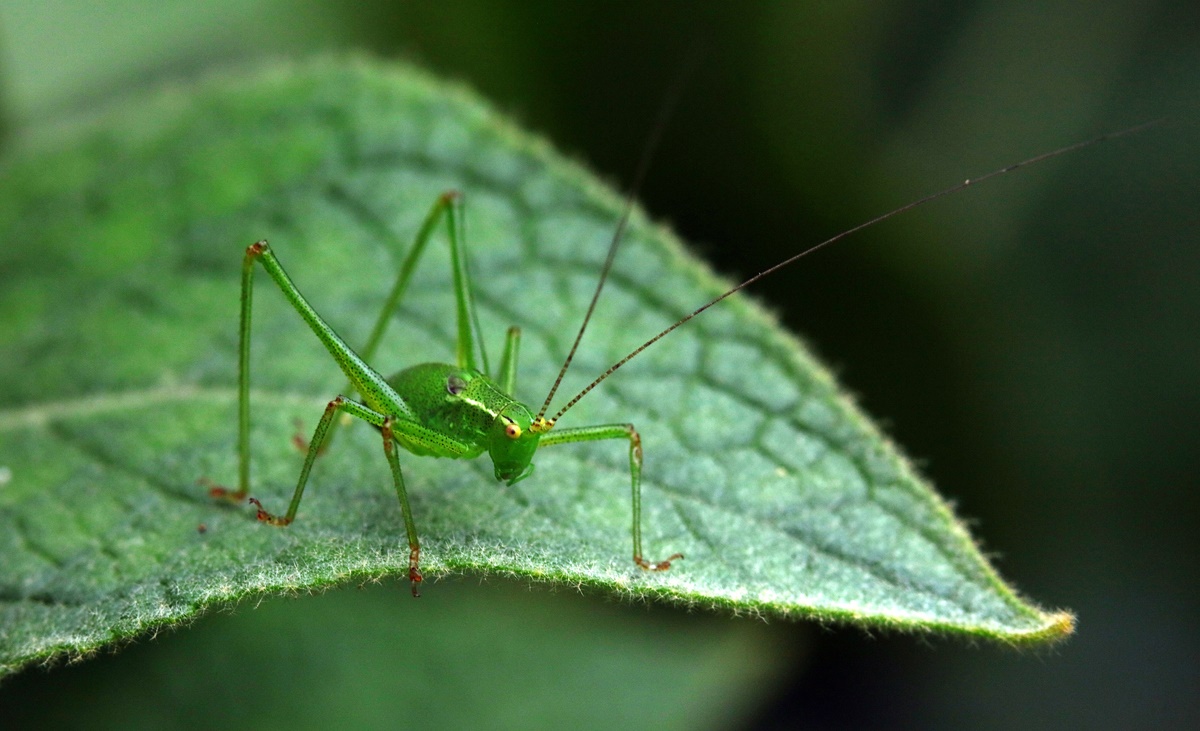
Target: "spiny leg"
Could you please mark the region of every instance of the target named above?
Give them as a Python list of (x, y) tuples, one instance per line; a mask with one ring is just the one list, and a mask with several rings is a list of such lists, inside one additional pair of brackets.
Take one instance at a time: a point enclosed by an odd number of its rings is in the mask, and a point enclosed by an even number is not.
[(254, 266), (256, 262), (260, 263), (277, 285), (285, 297), (326, 348), (349, 379), (354, 390), (362, 394), (368, 403), (384, 405), (387, 412), (408, 417), (413, 412), (379, 373), (375, 371), (343, 341), (309, 304), (286, 273), (265, 240), (261, 240), (247, 247), (242, 266), (241, 312), (239, 347), (239, 437), (238, 444), (239, 470), (237, 491), (210, 484), (210, 496), (238, 502), (247, 495), (249, 486), (250, 459), (249, 438), (249, 393), (250, 371), (249, 362)]
[(266, 242), (257, 242), (247, 248), (243, 259), (241, 285), (239, 341), (239, 369), (238, 456), (239, 460), (238, 485), (236, 490), (216, 485), (210, 485), (209, 492), (211, 497), (240, 503), (247, 496), (249, 488), (250, 455), (249, 442), (249, 364), (253, 285), (253, 267), (259, 255), (259, 245)]
[[(251, 498), (258, 511), (258, 520), (285, 527), (293, 521), (315, 459), (321, 450), (338, 411), (361, 418), (382, 429), (386, 424), (391, 434), (393, 421), (398, 418), (406, 431), (414, 430), (419, 436), (421, 429), (410, 421), (416, 415), (385, 379), (352, 350), (315, 311), (288, 276), (264, 239), (247, 247), (243, 263), (239, 366), (239, 489), (235, 491), (213, 485), (209, 492), (215, 497), (241, 500), (249, 490), (249, 356), (253, 273), (255, 262), (260, 263), (277, 285), (285, 297), (322, 343), (349, 379), (354, 390), (362, 394), (370, 406), (351, 401), (341, 394), (328, 404), (310, 443), (303, 467), (287, 513), (280, 518), (266, 511), (258, 500)], [(420, 574), (416, 563), (419, 556), (414, 525), (408, 513), (407, 500), (403, 493), (402, 481), (398, 483), (410, 542), (410, 577), (419, 582)], [(395, 480), (401, 480), (394, 453), (389, 459)]]
[(324, 440), (338, 411), (342, 411), (352, 416), (358, 417), (378, 426), (382, 426), (387, 420), (384, 416), (358, 403), (339, 395), (327, 405), (314, 433), (293, 495), (286, 514), (281, 517), (266, 511), (257, 498), (249, 498), (250, 502), (257, 507), (257, 520), (278, 526), (286, 526), (293, 522), (304, 492), (312, 466), (320, 450)]
[[(404, 296), (416, 267), (438, 225), (445, 215), (456, 301), (457, 335), (457, 359), (459, 367), (469, 367), (489, 373), (488, 362), (475, 310), (466, 250), (465, 222), (462, 194), (454, 189), (441, 194), (427, 213), (402, 264), (388, 297), (375, 322), (364, 346), (359, 352), (364, 360), (370, 362), (373, 358), (381, 340)], [(302, 452), (307, 448), (298, 432), (293, 441)], [(340, 422), (335, 422), (326, 439), (326, 450)], [(350, 381), (342, 391), (354, 393), (354, 384)]]
[(676, 553), (664, 560), (652, 562), (643, 558), (641, 535), (641, 490), (640, 483), (642, 464), (642, 450), (640, 436), (632, 424), (613, 424), (565, 429), (548, 433), (541, 437), (540, 446), (544, 447), (559, 444), (616, 439), (628, 439), (630, 444), (630, 464), (632, 491), (632, 524), (633, 560), (642, 569), (650, 571), (659, 571), (669, 569), (673, 561), (685, 558), (682, 554)]
[(381, 427), (384, 451), (392, 472), (395, 489), (400, 502), (410, 548), (409, 573), (413, 597), (420, 597), (418, 587), (423, 578), (419, 568), (420, 547), (414, 522), (408, 500), (401, 470), (396, 451), (393, 428), (394, 421), (391, 417), (387, 417)]
[(410, 548), (409, 575), (414, 597), (419, 597), (418, 585), (424, 579), (418, 567), (420, 550), (415, 524), (411, 512), (396, 451), (393, 428), (395, 421), (391, 416), (386, 417), (340, 395), (327, 405), (315, 431), (294, 493), (286, 514), (281, 517), (269, 513), (255, 497), (248, 500), (257, 507), (257, 520), (278, 526), (286, 526), (293, 522), (314, 462), (338, 412), (342, 411), (351, 416), (356, 416), (380, 427), (384, 442), (384, 451), (392, 472), (394, 485), (400, 502)]

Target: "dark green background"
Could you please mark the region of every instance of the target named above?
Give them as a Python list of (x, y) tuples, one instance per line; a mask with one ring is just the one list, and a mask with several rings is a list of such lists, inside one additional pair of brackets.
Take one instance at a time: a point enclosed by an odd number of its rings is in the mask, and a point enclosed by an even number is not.
[[(843, 380), (967, 518), (1004, 575), (1039, 603), (1074, 608), (1081, 622), (1077, 637), (1045, 656), (805, 626), (771, 627), (773, 643), (789, 643), (797, 666), (757, 695), (729, 699), (745, 725), (827, 727), (1061, 728), (1192, 727), (1200, 713), (1194, 681), (1200, 668), (1200, 592), (1196, 589), (1198, 456), (1193, 424), (1200, 402), (1196, 373), (1200, 285), (1200, 11), (1194, 2), (636, 3), (361, 3), (354, 12), (314, 0), (183, 2), (42, 3), (14, 0), (0, 8), (4, 129), (11, 136), (161, 83), (260, 57), (301, 57), (321, 50), (354, 49), (413, 61), (468, 84), (614, 181), (627, 181), (662, 96), (697, 44), (703, 51), (641, 196), (651, 214), (667, 220), (728, 276), (752, 274), (801, 247), (937, 188), (1050, 148), (1164, 115), (1172, 119), (1163, 128), (1027, 171), (885, 225), (812, 258), (755, 289), (841, 373)], [(25, 720), (97, 689), (136, 685), (159, 648), (186, 663), (188, 631), (55, 673), (28, 671), (0, 689), (0, 710)], [(270, 605), (279, 626), (301, 626), (308, 602), (351, 602), (331, 597)], [(319, 665), (322, 659), (290, 643), (291, 663)], [(296, 697), (320, 693), (321, 681), (292, 680)], [(230, 674), (226, 692), (237, 697), (254, 683)], [(706, 620), (680, 616), (679, 628)]]

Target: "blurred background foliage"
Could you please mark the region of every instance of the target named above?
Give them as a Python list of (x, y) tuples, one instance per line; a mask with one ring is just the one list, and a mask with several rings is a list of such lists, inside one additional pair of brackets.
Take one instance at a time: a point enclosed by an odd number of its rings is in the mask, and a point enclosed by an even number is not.
[[(772, 278), (754, 291), (839, 371), (842, 379), (969, 520), (1004, 575), (1037, 601), (1079, 613), (1079, 635), (1045, 657), (935, 640), (708, 617), (468, 580), (430, 587), (430, 604), (412, 610), (401, 586), (354, 590), (209, 617), (186, 630), (49, 674), (31, 669), (0, 688), (0, 714), (15, 721), (318, 726), (333, 720), (404, 722), (493, 725), (652, 725), (658, 727), (1192, 728), (1200, 717), (1197, 559), (1200, 457), (1193, 422), (1200, 405), (1197, 370), (1200, 324), (1200, 5), (1186, 0), (838, 2), (322, 2), (318, 0), (112, 0), (108, 2), (8, 0), (0, 8), (0, 84), (4, 141), (155, 85), (258, 60), (351, 50), (414, 62), (469, 85), (618, 185), (626, 184), (663, 95), (697, 44), (704, 50), (639, 198), (730, 278), (754, 273), (798, 249), (933, 190), (1048, 149), (1165, 115), (1168, 126), (1006, 178), (867, 232)], [(628, 668), (659, 669), (668, 698), (631, 690), (646, 681)]]

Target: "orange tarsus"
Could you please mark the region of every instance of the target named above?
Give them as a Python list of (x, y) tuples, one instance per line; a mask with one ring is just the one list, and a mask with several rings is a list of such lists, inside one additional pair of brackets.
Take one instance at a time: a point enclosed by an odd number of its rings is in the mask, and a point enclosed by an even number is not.
[(289, 525), (291, 521), (286, 516), (281, 518), (277, 517), (265, 510), (257, 498), (251, 497), (248, 502), (254, 505), (257, 511), (256, 516), (257, 520), (277, 526), (282, 527)]
[(665, 560), (657, 562), (650, 562), (637, 555), (634, 556), (634, 562), (642, 569), (648, 571), (664, 571), (669, 569), (674, 561), (685, 559), (684, 555), (680, 553), (675, 553)]
[(413, 598), (418, 598), (421, 596), (418, 590), (418, 586), (423, 580), (423, 576), (418, 567), (420, 550), (419, 546), (414, 546), (410, 548), (410, 563), (409, 576)]

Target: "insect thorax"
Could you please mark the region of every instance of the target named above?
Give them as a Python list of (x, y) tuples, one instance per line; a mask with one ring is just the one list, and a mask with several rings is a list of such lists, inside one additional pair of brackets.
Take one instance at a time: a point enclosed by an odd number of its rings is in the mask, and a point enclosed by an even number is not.
[(505, 409), (514, 403), (514, 399), (501, 391), (491, 379), (478, 371), (439, 363), (425, 363), (408, 368), (388, 377), (387, 381), (412, 410), (419, 424), (460, 444), (466, 451), (459, 454), (438, 454), (443, 450), (414, 448), (401, 439), (402, 444), (418, 454), (427, 453), (436, 456), (452, 456), (475, 457), (488, 449), (489, 434), (497, 417)]

